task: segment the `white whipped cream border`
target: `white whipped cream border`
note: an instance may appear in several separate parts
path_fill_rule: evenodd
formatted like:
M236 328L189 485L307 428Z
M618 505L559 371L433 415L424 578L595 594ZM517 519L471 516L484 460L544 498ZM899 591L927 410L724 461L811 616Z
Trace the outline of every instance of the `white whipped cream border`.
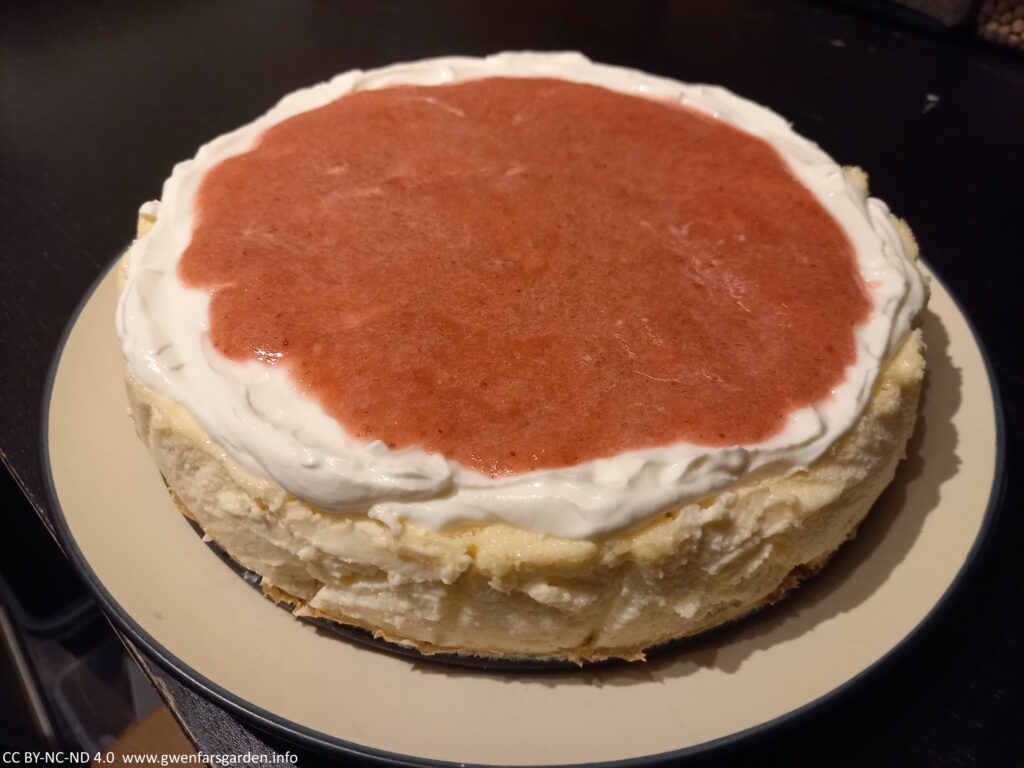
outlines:
M791 471L808 466L850 427L863 410L881 366L906 334L926 295L922 279L906 254L884 202L866 197L850 183L841 168L815 144L797 135L780 115L718 87L682 83L632 70L597 64L576 53L502 53L482 59L450 57L340 74L330 81L291 93L263 117L202 147L194 159L179 163L165 184L160 205L149 203L148 213L160 212L150 232L131 247L127 286L117 308L116 325L129 369L139 380L188 407L209 434L246 469L272 479L294 495L326 509L368 515L394 528L404 521L433 530L468 521L504 521L540 533L577 538L618 531L730 485L755 470ZM672 100L711 114L774 145L796 175L843 226L855 248L858 264L875 304L869 319L855 329L858 356L828 400L793 413L784 431L757 445L716 448L683 443L630 452L569 467L491 478L418 448L391 451L380 440L367 444L351 436L317 404L301 395L285 371L253 361L238 364L216 353L207 343L209 293L183 287L175 268L191 237L195 196L205 172L225 158L248 151L264 129L291 116L321 106L349 92L405 84L432 85L490 76L553 77Z

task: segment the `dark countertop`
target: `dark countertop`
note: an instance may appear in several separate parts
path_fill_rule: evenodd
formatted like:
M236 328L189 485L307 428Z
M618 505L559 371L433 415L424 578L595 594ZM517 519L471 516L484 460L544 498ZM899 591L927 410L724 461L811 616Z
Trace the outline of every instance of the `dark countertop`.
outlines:
M927 260L957 296L987 347L1004 399L1008 442L1006 490L998 523L979 562L924 633L854 690L781 728L696 762L765 760L786 765L1016 765L1024 754L1024 583L1020 571L1022 467L1020 440L1024 384L1021 294L1024 261L1024 56L981 46L965 35L929 32L886 19L809 3L720 2L578 3L559 2L335 3L220 2L4 4L0 18L0 222L3 236L0 288L0 455L38 514L47 515L38 455L41 396L45 375L64 325L91 282L133 236L137 205L157 196L172 166L210 138L251 120L285 93L342 71L443 54L483 54L505 49L580 49L592 58L685 80L718 83L775 109L842 163L859 164L871 173L872 191L912 224ZM151 672L199 747L207 753L291 748L240 724L157 669ZM17 533L21 504L5 504ZM319 761L301 750L303 765Z

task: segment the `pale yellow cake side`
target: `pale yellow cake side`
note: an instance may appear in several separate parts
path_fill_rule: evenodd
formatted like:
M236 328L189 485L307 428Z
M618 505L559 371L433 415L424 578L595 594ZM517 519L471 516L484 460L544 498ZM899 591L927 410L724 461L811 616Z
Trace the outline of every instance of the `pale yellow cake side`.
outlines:
M893 476L915 424L924 364L920 331L914 329L883 368L866 409L847 434L807 469L787 475L753 475L729 490L667 512L640 527L592 539L568 539L534 533L505 524L475 524L442 531L423 530L402 522L391 527L359 513L327 512L294 497L278 485L239 466L184 407L127 375L128 398L137 430L186 513L240 565L261 575L266 594L293 604L296 615L322 617L365 628L388 640L413 646L425 653L448 651L489 655L569 659L638 658L652 645L709 629L778 598L803 575L817 569L855 530ZM909 253L918 251L908 228L899 222ZM140 220L140 237L152 221Z

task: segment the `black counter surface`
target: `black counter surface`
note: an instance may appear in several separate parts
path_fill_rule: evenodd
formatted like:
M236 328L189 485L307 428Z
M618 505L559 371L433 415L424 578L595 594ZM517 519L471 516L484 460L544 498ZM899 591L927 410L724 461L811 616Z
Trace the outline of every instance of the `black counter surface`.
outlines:
M0 455L26 497L5 499L6 535L16 535L30 508L48 520L39 459L42 384L62 330L88 287L132 237L139 203L157 197L174 163L192 156L200 144L259 115L283 94L345 70L445 54L480 55L506 49L580 50L595 60L638 68L677 79L721 84L781 113L840 162L868 169L873 192L912 223L927 261L957 296L987 349L1003 396L1007 431L1006 481L997 522L976 566L924 632L856 688L780 728L694 760L698 764L957 766L1024 765L1024 603L1021 453L1024 360L1024 55L982 46L966 33L934 32L846 6L730 0L726 2L285 2L229 0L224 2L2 3L0 14ZM299 751L301 765L324 759L238 722L141 658L198 747L207 752Z

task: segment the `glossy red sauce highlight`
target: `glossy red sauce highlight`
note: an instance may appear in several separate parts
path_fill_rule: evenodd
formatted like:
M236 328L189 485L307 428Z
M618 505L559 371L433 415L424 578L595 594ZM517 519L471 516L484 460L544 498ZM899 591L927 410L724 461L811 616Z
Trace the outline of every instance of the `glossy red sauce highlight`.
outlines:
M489 474L555 467L679 441L718 446L761 442L782 429L790 412L827 397L856 357L853 327L869 313L870 302L846 234L768 144L699 111L559 80L495 78L437 87L400 87L352 94L269 128L252 151L223 161L206 174L197 197L195 232L178 268L185 284L212 292L210 337L228 358L282 365L351 434L397 447L419 446Z

